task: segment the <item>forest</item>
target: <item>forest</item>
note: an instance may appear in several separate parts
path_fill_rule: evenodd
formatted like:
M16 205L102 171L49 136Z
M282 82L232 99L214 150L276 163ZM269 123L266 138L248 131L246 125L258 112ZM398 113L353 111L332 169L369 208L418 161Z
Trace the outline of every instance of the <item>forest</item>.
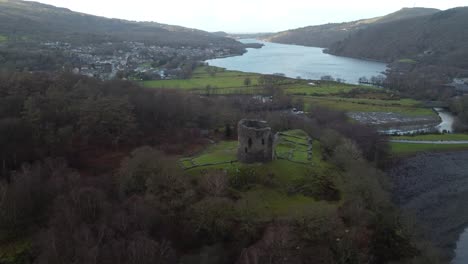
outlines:
M271 102L260 104L250 96L202 96L172 89L148 89L128 81L104 81L70 74L20 73L1 72L0 77L0 154L2 165L0 191L0 263L250 263L254 261L261 263L438 263L438 255L406 217L393 204L389 196L389 181L380 169L387 165L388 140L369 127L349 122L345 114L317 107L306 116L293 116L280 109L289 109L296 104L288 95L277 94ZM289 175L257 174L248 168L235 171L217 170L200 171L200 175L191 175L178 166L178 158L198 152L214 141L236 138L236 123L244 117L260 118L268 121L274 131L300 129L319 141L322 158L331 168L318 174L310 172L301 180L288 187L288 195L299 193L321 205L288 217L260 216L254 211L244 210L239 201L243 193L254 188L280 188L279 180Z

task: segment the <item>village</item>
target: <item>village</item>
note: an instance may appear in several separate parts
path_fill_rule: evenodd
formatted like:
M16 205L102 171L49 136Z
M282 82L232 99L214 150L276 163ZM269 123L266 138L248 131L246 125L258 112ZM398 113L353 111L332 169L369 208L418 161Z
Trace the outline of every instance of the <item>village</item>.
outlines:
M110 42L77 46L64 42L45 42L41 44L44 48L61 52L70 58L73 73L98 78L102 80L108 80L116 78L123 79L141 80L158 79L167 79L180 78L187 69L182 68L189 62L193 62L233 55L229 48L215 47L213 44L208 47L187 47L183 46L177 47L146 45L145 43L124 41L125 42Z

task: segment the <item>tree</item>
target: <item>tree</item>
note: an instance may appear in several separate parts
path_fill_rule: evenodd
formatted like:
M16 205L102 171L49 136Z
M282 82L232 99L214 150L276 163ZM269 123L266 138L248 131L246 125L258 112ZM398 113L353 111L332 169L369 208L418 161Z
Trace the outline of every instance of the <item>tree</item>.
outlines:
M214 197L208 197L192 206L191 216L192 214L192 222L195 232L201 234L205 238L209 238L209 240L214 241L230 236L233 230L236 210L232 201L226 198Z
M369 83L369 81L367 77L363 76L359 78L359 83L361 83L365 84Z
M225 137L227 138L231 138L232 134L232 130L231 125L227 123L225 126Z
M135 149L122 163L119 170L119 184L121 193L127 196L134 194L143 194L147 189L147 182L150 177L157 177L164 169L163 153L152 148L148 147L140 147L142 148Z
M252 82L250 78L251 77L246 77L244 80L244 85L246 86L250 86Z
M205 175L204 176L201 183L201 188L203 192L211 196L215 196L220 197L225 195L227 191L228 187L228 183L229 183L227 174L223 171L212 171Z
M21 161L31 156L28 152L30 152L31 146L33 143L31 140L31 129L25 122L20 119L16 118L4 118L0 120L0 145L2 146L0 149L0 157L1 167L0 176L7 176L7 173L10 168L15 168L19 166Z
M91 142L99 144L109 144L116 146L125 141L137 132L137 127L133 110L133 106L129 103L128 98L108 97L97 97L99 98L89 99L81 105L80 114L78 124L80 134L86 142L92 141Z

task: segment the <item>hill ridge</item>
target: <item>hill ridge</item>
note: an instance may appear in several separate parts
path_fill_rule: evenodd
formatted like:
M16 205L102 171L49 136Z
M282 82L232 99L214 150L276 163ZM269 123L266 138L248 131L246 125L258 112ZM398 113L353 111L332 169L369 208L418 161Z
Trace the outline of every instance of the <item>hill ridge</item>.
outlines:
M416 8L403 8L390 14L383 16L347 22L335 23L329 23L321 25L309 26L284 31L273 34L265 38L265 40L278 43L287 44L294 44L308 46L313 46L326 48L336 42L344 40L353 33L364 29L373 24L385 23L398 20L402 20L434 13L441 10L436 9L415 7Z

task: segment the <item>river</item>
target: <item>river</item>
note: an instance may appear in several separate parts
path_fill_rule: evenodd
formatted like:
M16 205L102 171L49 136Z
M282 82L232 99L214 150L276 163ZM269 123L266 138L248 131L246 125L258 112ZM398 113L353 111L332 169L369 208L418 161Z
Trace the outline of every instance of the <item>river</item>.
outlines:
M455 118L452 113L445 109L441 108L435 108L435 112L436 110L438 114L442 121L436 128L440 131L438 132L447 132L452 133L453 131L453 126L455 119Z
M438 123L434 123L430 118L425 121L426 117L399 117L399 123L398 127L387 129L378 129L381 133L389 135L408 135L424 133L454 133L454 126L455 116L450 112L446 109L442 108L434 108L434 110L438 115L440 120ZM395 118L396 114L388 115L392 113L383 113L384 115L380 115L378 121L381 123L385 123L385 115L392 117L390 118ZM363 118L359 119L355 117L357 115L351 115L351 117L357 120L362 122ZM423 121L421 122L415 122L417 121Z
M292 78L300 77L304 79L312 79L316 80L327 75L341 79L348 83L357 84L360 77L369 77L381 75L387 68L386 64L377 62L356 59L336 56L324 53L322 48L280 44L265 42L253 39L244 39L240 42L247 43L261 43L265 45L259 49L248 48L248 52L241 56L214 59L206 61L210 65L225 68L229 70L267 74L281 73Z

